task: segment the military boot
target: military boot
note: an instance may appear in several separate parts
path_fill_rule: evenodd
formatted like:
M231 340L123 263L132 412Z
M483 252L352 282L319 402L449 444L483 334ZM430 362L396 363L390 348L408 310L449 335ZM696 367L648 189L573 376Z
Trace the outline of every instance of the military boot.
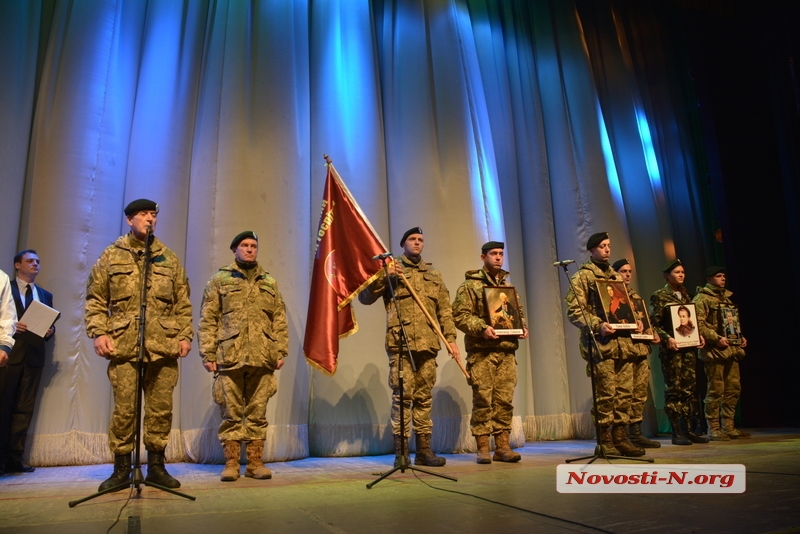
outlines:
M510 462L517 462L521 460L521 455L513 451L510 446L510 438L508 429L494 435L495 439L495 449L493 457L493 461Z
M621 456L620 452L614 445L611 432L611 425L603 425L599 427L599 442L594 453L599 456L613 455L614 456Z
M416 465L421 465L437 467L445 465L447 459L436 456L430 447L431 439L431 434L416 434L416 451L414 463Z
M490 450L490 435L479 435L475 437L476 441L478 450L477 451L477 464L491 464L492 462Z
M406 466L410 465L410 460L407 439L398 435L394 435L394 442L395 456L394 467L401 467L401 460L403 456L403 452L405 452L405 464ZM403 451L403 445L405 445L405 451Z
M613 425L611 432L613 444L615 448L619 451L622 456L631 457L637 457L645 455L645 450L642 448L635 445L629 441L626 429L626 425L623 424Z
M271 470L264 466L262 461L264 442L264 440L253 440L246 443L246 455L247 461L245 473L245 477L249 477L257 479L271 479L272 475Z
M147 470L145 481L165 487L175 489L181 486L180 482L169 474L165 467L165 460L164 451L148 451Z
M654 441L649 439L643 434L640 421L636 423L632 423L628 425L628 431L629 439L631 443L642 448L660 448L661 446L660 442Z
M672 428L672 444L677 445L691 445L692 441L686 436L683 426L682 418L676 415L670 415L669 418Z
M726 434L720 427L720 423L718 419L707 419L707 422L709 430L709 437L711 441L730 441L731 437Z
M240 458L241 446L240 441L226 440L223 445L224 456L226 460L224 469L222 470L220 478L221 481L236 481L240 476Z
M747 432L742 431L735 428L733 418L726 418L722 417L722 431L732 439L741 439L750 438L751 434Z
M114 470L111 477L102 482L98 489L99 492L101 492L123 484L129 484L131 480L131 453L120 455L115 455ZM125 488L124 486L120 486L115 492Z
M685 436L689 439L694 443L709 443L709 438L704 435L696 433L696 429L699 427L698 422L696 418L684 418L685 424Z

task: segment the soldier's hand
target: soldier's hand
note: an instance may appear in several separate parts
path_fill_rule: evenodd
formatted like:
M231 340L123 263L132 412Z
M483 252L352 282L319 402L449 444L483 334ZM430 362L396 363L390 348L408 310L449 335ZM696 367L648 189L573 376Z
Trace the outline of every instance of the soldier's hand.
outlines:
M746 348L747 344L746 338L742 337L742 342L740 346L742 347L740 348Z
M285 361L284 358L280 358L277 362L275 370L280 370L283 366Z
M636 321L637 327L635 331L636 333L640 333L643 332L644 328L643 322L639 320Z
M218 369L217 364L214 360L209 362L204 362L203 365L205 369L209 372L217 372Z
M399 262L395 261L389 266L389 274L397 276L402 275L404 274L404 270L402 266Z
M716 345L721 348L725 348L729 346L729 343L727 339L728 338L722 337L717 341Z
M0 367L4 367L8 362L8 356L5 351L0 350Z
M705 345L705 340L703 336L701 335L700 337L699 335L700 343L698 347L699 348L703 348Z
M105 358L109 357L112 353L114 349L113 343L111 339L108 335L100 335L93 340L94 347L96 354L100 356Z
M49 337L53 335L55 331L55 327L53 326L51 326L47 331L45 335L45 337Z
M485 330L483 331L482 336L483 338L488 339L498 339L499 337L495 332L494 328L491 326L487 326Z
M15 332L18 333L24 332L28 331L26 323L19 322L15 322Z
M450 353L453 358L458 362L460 363L461 362L460 353L457 345L454 341L453 343L447 343L450 348Z
M519 336L521 340L522 339L527 339L529 334L529 332L527 328L524 328L523 330L523 334Z
M600 330L600 334L603 336L609 336L617 331L608 323L602 323L601 326Z
M667 347L671 350L675 351L678 350L677 341L673 338L669 338L667 341Z
M191 348L191 342L187 340L180 340L179 343L179 356L182 358L187 356Z
M660 337L657 332L654 331L653 334L654 338L652 342L654 344L659 344L661 340Z

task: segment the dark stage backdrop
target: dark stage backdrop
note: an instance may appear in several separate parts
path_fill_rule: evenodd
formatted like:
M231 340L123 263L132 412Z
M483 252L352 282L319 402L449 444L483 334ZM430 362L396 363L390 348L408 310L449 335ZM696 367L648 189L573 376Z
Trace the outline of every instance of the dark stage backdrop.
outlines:
M32 431L30 459L36 466L110 461L106 433L112 401L104 361L95 356L83 329L82 312L86 276L103 248L126 230L121 208L132 199L148 196L161 204L157 235L185 261L197 310L205 281L233 257L227 247L234 234L249 228L260 234L260 262L277 278L288 308L291 358L279 373L279 392L269 404L268 458L282 460L313 455L383 454L391 449L383 309L355 305L360 331L342 342L338 372L331 379L307 367L301 349L308 304L310 268L325 173L322 155L327 152L375 228L395 252L406 228L421 225L427 242L423 257L438 266L452 295L468 269L480 267L480 244L490 239L507 242L507 267L526 307L532 334L518 351L519 375L512 442L592 436L589 381L577 349L577 332L564 318L565 279L551 264L558 259L586 259L585 240L596 231L611 232L614 258L628 257L636 270L634 284L645 297L662 285L661 265L677 256L688 266L690 286L699 283L701 270L718 254L697 106L684 55L682 34L664 30L659 9L611 2L455 0L405 1L136 1L89 0L78 2L10 0L0 3L0 174L4 196L0 253L10 261L17 248L36 248L43 262L39 283L53 292L62 315ZM220 461L215 429L219 420L209 392L210 379L194 350L181 364L169 460ZM441 451L475 450L468 429L472 393L456 365L441 354L434 406L434 448ZM646 416L650 428L663 419L661 373L653 360L654 405Z

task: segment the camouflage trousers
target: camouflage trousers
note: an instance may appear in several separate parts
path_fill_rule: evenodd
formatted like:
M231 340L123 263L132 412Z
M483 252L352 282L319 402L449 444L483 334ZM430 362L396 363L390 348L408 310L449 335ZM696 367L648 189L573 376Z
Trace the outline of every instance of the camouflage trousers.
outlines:
M436 353L428 352L412 352L412 356L417 370L413 370L407 353L403 355L402 369L403 373L403 393L404 433L406 438L410 435L411 421L417 434L431 434L433 425L430 417L432 406L432 390L436 380ZM397 354L390 354L389 386L392 390L391 422L393 435L400 435L400 393Z
M717 420L721 418L734 418L736 406L741 392L740 375L738 361L733 358L719 360L709 360L704 362L705 373L708 380L707 394L704 401L705 407L705 417L710 420Z
M664 409L668 417L687 417L692 418L699 415L699 408L696 391L696 356L695 349L686 349L678 352L666 351L662 349L658 352L665 383L665 402Z
M218 438L223 443L227 440L240 441L265 440L268 423L266 416L267 401L277 392L277 381L273 371L264 367L243 366L235 369L220 371L217 381L222 393L222 402L220 409L222 420L218 432Z
M143 363L144 367L143 399L144 405L144 423L142 432L144 444L148 451L163 451L167 445L172 424L173 392L178 380L178 361L174 358L162 358L154 361ZM130 454L134 447L135 410L137 377L137 361L113 359L109 363L107 374L112 386L114 401L114 408L109 429L109 446L114 455Z
M516 361L514 352L472 352L468 354L466 367L471 377L473 396L473 407L470 423L471 433L475 436L495 434L505 430L511 430L511 426L513 414L513 400L515 388L517 382Z
M594 364L596 401L597 407L596 421L600 426L628 424L633 388L633 361L620 359L606 359Z
M647 356L643 358L632 360L633 390L630 407L629 418L629 424L642 422L644 409L648 394L648 388L650 380L650 366Z

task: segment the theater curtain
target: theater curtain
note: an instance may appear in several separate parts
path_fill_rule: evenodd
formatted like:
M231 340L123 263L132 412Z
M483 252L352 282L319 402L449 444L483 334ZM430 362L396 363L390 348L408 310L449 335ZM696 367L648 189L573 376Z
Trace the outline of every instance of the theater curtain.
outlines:
M452 297L469 269L480 268L480 245L488 239L506 241L507 268L525 304L531 334L517 353L519 368L512 441L592 437L590 385L577 349L577 331L564 318L565 277L551 263L558 259L586 260L585 240L596 231L611 232L614 258L627 257L638 271L634 283L645 297L661 285L660 266L682 246L694 256L703 255L705 223L694 183L698 166L686 93L652 90L653 76L669 86L669 40L657 33L656 13L630 12L613 2L449 0L242 1L234 0L42 1L11 0L0 4L0 175L4 197L0 249L8 273L16 249L36 248L43 263L37 283L53 292L61 317L44 374L27 453L34 466L110 462L106 433L112 404L105 362L96 356L83 328L82 312L86 277L102 250L127 229L121 209L133 198L153 198L161 207L156 234L185 261L196 319L205 282L232 258L228 242L246 228L260 235L259 261L276 277L286 302L290 334L290 358L278 375L278 394L269 402L267 460L384 453L391 451L387 357L383 349L385 317L381 306L354 305L360 330L341 344L338 373L329 378L306 366L301 346L306 324L311 260L325 174L323 154L328 154L374 227L396 254L403 231L421 225L425 238L424 258L440 269ZM223 457L215 435L220 420L195 346L181 363L168 459L214 463ZM440 452L475 450L468 428L472 392L454 362L442 351L434 397L434 448ZM660 395L647 418L655 426Z

